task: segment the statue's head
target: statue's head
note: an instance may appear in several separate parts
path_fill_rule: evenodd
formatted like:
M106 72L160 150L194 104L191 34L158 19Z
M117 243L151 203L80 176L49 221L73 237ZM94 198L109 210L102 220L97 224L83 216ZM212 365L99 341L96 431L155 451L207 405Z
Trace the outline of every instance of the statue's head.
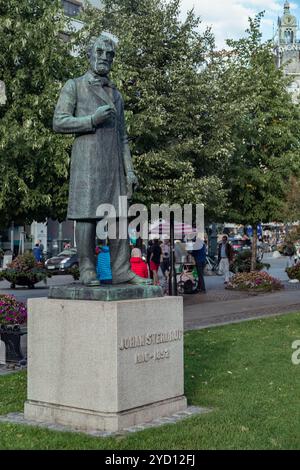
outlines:
M5 105L7 101L6 93L5 84L4 82L0 80L0 105Z
M91 70L96 74L102 76L107 76L110 72L115 54L116 46L116 41L112 37L112 36L106 33L102 33L98 38L92 38L87 49L87 55L89 59Z

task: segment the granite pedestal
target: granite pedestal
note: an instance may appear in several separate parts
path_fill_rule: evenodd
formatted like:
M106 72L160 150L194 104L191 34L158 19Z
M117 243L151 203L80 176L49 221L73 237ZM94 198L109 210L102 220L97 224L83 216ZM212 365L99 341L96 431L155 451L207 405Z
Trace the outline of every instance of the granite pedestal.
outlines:
M183 340L183 305L182 298L156 298L105 302L88 300L40 299L29 299L28 304L28 398L25 404L25 419L71 426L75 429L107 431L118 431L184 410L187 405L184 395Z

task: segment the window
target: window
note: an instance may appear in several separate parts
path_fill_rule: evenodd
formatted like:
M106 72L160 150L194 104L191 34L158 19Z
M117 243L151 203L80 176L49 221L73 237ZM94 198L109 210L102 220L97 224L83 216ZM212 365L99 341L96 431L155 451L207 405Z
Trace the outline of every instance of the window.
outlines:
M81 3L76 1L77 0L62 0L62 2L65 14L68 16L73 17L77 16L80 12L81 8Z

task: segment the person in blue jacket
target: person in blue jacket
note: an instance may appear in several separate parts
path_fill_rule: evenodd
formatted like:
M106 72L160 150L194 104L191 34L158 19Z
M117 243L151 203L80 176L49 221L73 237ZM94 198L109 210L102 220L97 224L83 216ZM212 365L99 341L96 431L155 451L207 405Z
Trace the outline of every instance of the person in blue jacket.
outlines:
M102 284L112 284L112 277L111 262L110 251L109 246L105 245L99 248L99 253L98 253L96 269L97 271L97 276L101 283Z
M38 243L36 243L34 248L33 249L33 254L36 262L41 262L42 260L42 254L41 249Z

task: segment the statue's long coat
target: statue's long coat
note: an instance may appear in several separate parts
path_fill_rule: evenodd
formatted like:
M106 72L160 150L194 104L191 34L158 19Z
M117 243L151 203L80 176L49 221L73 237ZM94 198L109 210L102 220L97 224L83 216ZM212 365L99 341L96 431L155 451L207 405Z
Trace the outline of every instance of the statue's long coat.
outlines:
M113 85L103 86L94 80L92 74L88 72L82 77L69 80L62 89L56 108L53 123L54 131L61 133L68 133L76 135L72 151L69 197L68 218L76 220L89 219L97 219L96 212L99 205L104 204L112 204L115 208L118 216L119 196L125 196L127 192L123 155L125 145L128 145L125 127L123 101L121 95ZM95 129L93 126L91 117L98 107L113 103L116 109L116 118L107 121Z

